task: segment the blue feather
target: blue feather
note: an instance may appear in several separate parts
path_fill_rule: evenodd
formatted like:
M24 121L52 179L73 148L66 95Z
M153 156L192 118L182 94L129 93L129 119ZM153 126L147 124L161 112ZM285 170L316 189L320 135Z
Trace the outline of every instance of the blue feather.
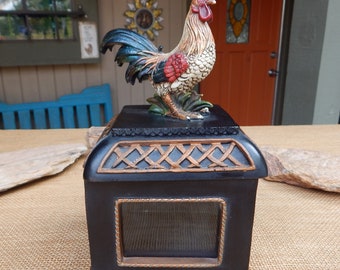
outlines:
M113 46L117 45L121 46L117 52L115 60L120 67L125 63L130 63L126 71L125 78L128 83L134 84L137 78L140 82L145 79L149 78L152 72L150 65L145 65L146 62L145 59L146 58L160 52L156 47L150 40L143 36L137 33L130 30L124 29L115 29L110 31L104 36L102 44L100 49L102 53L105 53L108 49L112 51Z
M154 44L148 39L145 37L133 31L127 29L123 29L119 28L120 29L115 29L108 32L104 37L101 46L101 52L104 53L109 49L112 50L113 45L126 45L141 51L147 51L158 52L158 50Z
M120 65L122 65L124 62L129 63L130 63L139 59L143 56L147 56L149 55L144 52L138 51L138 50L129 46L123 45L118 51L116 55L115 61Z

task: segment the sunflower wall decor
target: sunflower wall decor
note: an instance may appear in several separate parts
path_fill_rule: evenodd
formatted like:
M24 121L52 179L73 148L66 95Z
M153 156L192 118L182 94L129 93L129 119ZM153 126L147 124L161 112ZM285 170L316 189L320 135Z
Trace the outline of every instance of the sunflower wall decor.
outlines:
M151 40L155 40L155 37L159 35L159 30L163 30L163 26L160 23L164 20L161 16L162 12L162 9L158 8L158 2L155 0L134 0L134 2L128 3L128 9L124 13L127 23L125 27L147 37Z

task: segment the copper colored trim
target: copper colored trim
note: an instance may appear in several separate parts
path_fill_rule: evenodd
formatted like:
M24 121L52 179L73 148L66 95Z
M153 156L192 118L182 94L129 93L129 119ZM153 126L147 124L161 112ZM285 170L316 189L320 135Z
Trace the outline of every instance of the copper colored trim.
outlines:
M254 162L245 147L237 141L233 139L224 139L186 140L158 140L144 141L120 141L113 145L101 162L97 172L98 174L128 173L171 172L189 172L234 171L249 171L255 169ZM247 162L243 162L236 157L232 153L235 148L241 153L242 157ZM175 160L172 159L174 150L181 154ZM139 156L133 160L128 156L135 152ZM160 154L157 160L148 155L155 153ZM214 151L218 151L222 153L218 159L214 155ZM196 158L192 155L195 151L199 151L200 155ZM201 163L208 160L210 165L204 167ZM139 165L143 163L149 165L145 168ZM228 165L226 161L232 164L232 166ZM187 165L181 165L185 161Z

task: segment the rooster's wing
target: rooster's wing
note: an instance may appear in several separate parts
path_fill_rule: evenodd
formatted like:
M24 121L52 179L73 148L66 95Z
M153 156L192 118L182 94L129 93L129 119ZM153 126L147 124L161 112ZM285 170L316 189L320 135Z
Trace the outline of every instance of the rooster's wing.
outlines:
M153 82L157 84L160 83L164 82L168 82L172 83L184 73L185 73L189 66L186 55L182 53L175 53L170 55L167 59L158 63L154 70L153 69L152 78Z

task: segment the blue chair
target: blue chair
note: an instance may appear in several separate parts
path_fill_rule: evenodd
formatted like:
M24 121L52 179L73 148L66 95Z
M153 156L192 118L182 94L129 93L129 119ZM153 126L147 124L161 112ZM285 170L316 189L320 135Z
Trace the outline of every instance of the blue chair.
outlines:
M57 101L38 102L15 104L10 104L0 103L0 129L48 129L71 128L87 128L91 126L104 126L113 116L113 110L110 86L109 84L104 84L99 86L88 87L78 94L71 94L60 97Z

